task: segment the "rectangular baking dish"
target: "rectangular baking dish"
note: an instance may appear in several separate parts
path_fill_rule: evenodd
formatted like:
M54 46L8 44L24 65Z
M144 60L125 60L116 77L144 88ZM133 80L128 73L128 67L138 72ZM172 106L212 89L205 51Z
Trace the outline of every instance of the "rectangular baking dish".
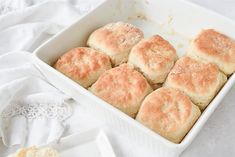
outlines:
M209 28L213 28L235 39L235 23L229 19L191 3L183 0L108 0L101 3L92 11L85 15L76 22L42 45L34 52L36 64L49 81L53 85L76 100L90 113L96 118L106 123L113 131L117 131L136 143L141 147L145 147L154 153L159 157L165 157L178 156L192 141L233 85L235 81L235 74L232 75L224 86L206 109L193 127L180 144L176 144L169 141L140 124L136 121L97 97L70 79L54 69L51 65L64 53L72 48L80 46L86 46L86 42L90 33L101 26L111 22L120 21L125 21L134 24L143 30L146 38L157 33L162 36L172 43L177 50L177 54L180 56L184 55L191 39L202 29Z

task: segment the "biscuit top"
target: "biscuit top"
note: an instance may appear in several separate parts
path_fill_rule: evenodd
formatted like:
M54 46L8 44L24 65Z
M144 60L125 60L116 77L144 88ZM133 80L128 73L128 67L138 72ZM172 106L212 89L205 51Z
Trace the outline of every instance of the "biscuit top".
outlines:
M140 103L138 101L143 95L147 89L148 88L150 88L146 80L139 72L135 71L133 67L127 64L123 64L119 66L114 68L107 71L103 74L100 77L92 87L95 92L96 95L102 98L111 104L115 104L119 106L125 107L127 105Z
M59 153L54 149L49 147L41 148L36 148L34 145L33 147L25 148L23 148L17 151L15 154L9 155L9 157L59 157Z
M153 70L153 71L165 69L167 64L171 61L176 61L177 58L176 51L172 45L167 41L162 38L161 36L157 35L155 35L148 39L144 39L139 42L132 50L131 53L135 53L140 56L142 61L143 61L144 65L148 67L150 69L148 70Z
M138 28L130 24L121 22L116 22L118 23L112 23L108 24L103 27L100 28L92 33L91 37L94 37L97 43L98 43L105 46L108 50L112 51L113 54L117 54L121 52L130 51L130 50L137 42L143 38L143 32Z
M27 157L28 156L33 157L33 154L37 154L36 153L38 149L35 147L30 147L28 148L23 148L19 150L18 151L17 153L10 156L11 157ZM32 155L29 155L30 154Z
M63 72L67 72L72 76L77 77L81 79L85 78L92 72L100 68L102 65L107 64L110 62L109 59L109 57L104 54L98 52L90 48L82 47L78 47L80 48L75 48L73 49L61 56L55 64L54 67L59 70Z
M167 133L176 131L185 124L190 116L191 112L192 105L193 105L190 99L182 92L178 90L171 88L170 88L163 87L156 90L147 96L143 102L139 112L138 118L142 121L145 122L149 122L153 130Z
M210 89L211 87L216 85L219 73L220 73L218 67L215 65L211 63L206 63L200 62L189 57L183 57L178 60L173 68L169 74L167 80L168 81L179 86L181 86L181 85L188 90L192 92L199 93L207 93Z
M203 30L193 41L198 50L200 50L201 53L204 53L218 58L225 62L230 62L235 63L235 41L230 38L227 36L215 31L216 30L210 29L206 29L208 30Z

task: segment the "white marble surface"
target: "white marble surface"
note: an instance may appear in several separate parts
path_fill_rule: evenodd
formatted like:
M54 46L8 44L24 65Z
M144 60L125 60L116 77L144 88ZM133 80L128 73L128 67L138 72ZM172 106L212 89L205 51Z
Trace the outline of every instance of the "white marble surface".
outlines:
M185 151L182 155L182 157L235 157L235 117L234 119L235 111L235 87L234 87L224 99L220 105L213 114L193 142ZM234 20L235 20L235 0L189 0L198 4L215 11Z

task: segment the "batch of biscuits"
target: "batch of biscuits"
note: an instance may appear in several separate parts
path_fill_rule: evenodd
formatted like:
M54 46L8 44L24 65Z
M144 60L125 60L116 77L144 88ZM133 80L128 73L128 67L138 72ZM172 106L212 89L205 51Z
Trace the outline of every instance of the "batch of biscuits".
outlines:
M132 24L121 22L117 22L108 24L92 32L87 41L87 47L80 47L74 48L65 53L57 60L53 66L56 69L111 105L125 113L158 134L175 143L180 143L198 119L205 109L225 83L227 79L235 70L235 41L227 36L212 29L203 30L192 40L186 55L179 58L174 47L169 42L159 35L154 35L146 39L143 32L138 28Z
M225 83L227 79L235 70L235 42L227 36L212 29L203 30L193 39L185 56L178 57L175 49L169 42L159 35L154 35L146 39L143 32L138 28L132 24L121 22L117 22L108 24L92 32L89 37L87 43L87 47L77 47L67 52L59 58L53 66L59 71L90 91L95 95L138 121L142 124L169 140L175 143L180 143L185 136L200 116L203 111L212 100Z

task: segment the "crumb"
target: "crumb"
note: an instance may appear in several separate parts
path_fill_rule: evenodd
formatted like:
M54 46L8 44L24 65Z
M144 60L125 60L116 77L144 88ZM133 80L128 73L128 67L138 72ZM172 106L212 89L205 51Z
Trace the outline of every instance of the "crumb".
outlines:
M169 15L168 18L167 24L171 24L173 20L173 16L171 15Z
M180 42L177 46L179 49L185 46L181 43Z
M142 13L138 13L137 16L137 18L142 20L147 21L148 20L146 16L147 15L145 15Z
M174 29L172 28L169 32L168 30L168 34L173 36L177 34L176 33Z
M147 16L143 13L139 13L141 12L137 13L133 15L128 17L127 19L130 21L130 20L139 19L145 21L149 20L148 19Z

